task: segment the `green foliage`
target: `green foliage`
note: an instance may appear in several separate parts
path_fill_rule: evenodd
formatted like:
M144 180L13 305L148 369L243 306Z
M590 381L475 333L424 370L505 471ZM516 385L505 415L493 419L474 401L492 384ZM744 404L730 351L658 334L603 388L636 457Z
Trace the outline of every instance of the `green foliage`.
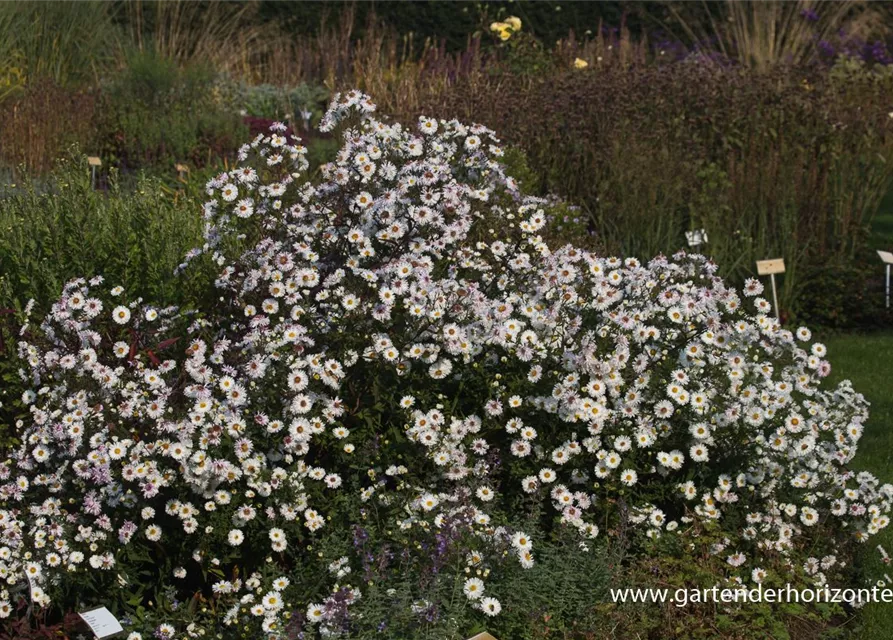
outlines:
M508 73L524 75L537 75L548 73L555 66L555 59L549 50L545 49L541 42L528 33L522 31L513 35L503 44L505 56L503 64Z
M318 170L321 165L334 161L339 147L338 141L334 139L324 138L316 138L311 140L307 144L308 152L307 157L310 167L314 170Z
M18 375L18 363L14 360L15 338L14 322L9 314L2 314L0 318L0 458L5 458L6 454L17 442L15 425L18 420L24 419L26 413L20 401L20 397L24 387Z
M567 243L583 246L590 245L597 241L589 229L589 219L582 211L579 206L553 197L546 211L550 222L543 230L543 235L555 246ZM514 177L522 191L529 193L536 192L541 178L531 167L527 155L524 150L516 146L506 148L502 161L508 174Z
M22 309L30 298L44 301L53 299L69 279L87 274L102 274L109 280L119 281L137 294L172 304L187 303L200 284L173 280L173 272L189 248L197 244L201 236L200 206L190 200L178 202L161 188L158 180L136 179L133 191L122 191L115 172L109 177L109 192L94 190L84 157L72 154L46 181L26 180L19 184L5 185L0 213L0 274L0 306Z
M250 85L242 81L229 81L219 83L218 89L224 100L230 104L235 111L243 112L247 115L288 122L299 131L304 119L302 112L311 112L309 120L315 124L325 111L331 93L323 86L304 83L293 86L279 86L271 84Z
M873 251L867 251L850 261L837 261L815 266L803 280L803 285L799 295L801 302L799 317L807 318L813 323L823 327L841 329L859 327L864 330L889 326L893 320L893 313L885 307L884 268Z
M133 177L125 189L114 171L110 177L108 192L94 190L84 157L72 153L46 180L26 180L21 183L3 185L0 204L0 310L20 312L31 298L44 302L57 297L64 283L83 274L101 274L142 296L167 304L198 305L197 296L214 272L210 265L200 268L188 278L174 278L174 270L188 250L200 242L202 226L199 201L186 194L166 186L157 178ZM18 366L13 363L18 313L0 314L0 451L9 446L14 423L24 412L18 400L23 388L16 372ZM199 188L193 183L193 195L200 197Z
M240 142L248 136L239 116L220 100L214 90L216 74L207 67L197 63L181 66L172 60L153 53L132 53L124 71L112 80L104 93L104 121L101 125L105 134L103 144L107 154L129 169L138 168L153 164L170 166L179 161L189 161L197 165L205 165L231 155Z
M395 574L388 579L389 590L379 588L377 580L368 586L357 610L363 622L351 637L395 640L410 637L422 640L462 640L485 630L497 637L525 640L584 638L601 627L597 604L607 598L608 586L611 582L606 555L601 549L580 548L579 542L567 536L546 542L538 552L540 559L532 569L527 570L510 561L504 563L495 579L503 593L511 593L514 605L511 611L491 619L481 619L480 613L473 610L462 592L462 573L431 578L429 582L403 565L395 565ZM412 613L414 604L417 609L424 603L431 605L430 621L419 623L419 616ZM480 577L487 577L490 571L478 571ZM424 591L419 591L419 583L429 585Z
M723 602L715 600L711 592L716 586L717 594L723 589L735 589L738 585L728 581L724 553L717 556L707 551L711 545L724 545L727 527L713 525L693 532L690 538L662 538L652 541L636 556L627 558L614 576L611 588L666 589L668 601L662 602L603 602L598 606L606 631L610 629L611 638L660 638L672 637L696 639L728 638L738 640L829 638L845 633L849 617L840 604L814 603ZM785 580L774 579L764 582L765 589L785 589L788 583L792 589L814 588L798 569L787 568L779 556L777 566L770 567L770 571L785 576ZM795 567L807 557L809 551L801 548L793 555ZM745 587L749 590L755 586L750 584Z
M0 44L0 77L13 73L19 85L40 80L51 80L58 84L75 83L94 79L113 60L116 53L119 32L113 22L113 11L108 3L99 1L73 2L0 2L0 30L3 34ZM0 79L0 99L3 99L3 83Z

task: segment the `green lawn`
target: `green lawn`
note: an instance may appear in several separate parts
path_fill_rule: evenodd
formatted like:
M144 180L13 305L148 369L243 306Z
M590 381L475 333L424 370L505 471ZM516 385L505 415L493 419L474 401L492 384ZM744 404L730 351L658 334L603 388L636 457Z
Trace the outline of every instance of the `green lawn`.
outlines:
M855 466L872 472L885 482L893 482L893 330L878 333L837 335L825 339L832 365L832 380L851 379L854 385L871 403L870 417L860 444ZM887 640L893 635L893 604L880 603L867 606L861 621L863 627L859 637L865 640ZM873 249L893 250L893 190L885 199L878 214L873 221L870 245ZM875 547L880 544L893 553L893 531L889 528L868 544L861 559L869 575L891 574L893 570L881 563Z
M832 365L831 381L836 382L848 378L871 403L869 420L859 446L854 468L871 471L884 482L893 482L893 327L887 330L875 333L834 334L822 337L829 350L828 358ZM861 620L856 620L862 627L858 637L864 640L887 640L893 636L893 604L880 603L867 606ZM893 189L886 197L873 221L869 245L873 254L875 249L893 250ZM869 575L879 576L885 573L893 576L893 567L882 565L876 546L880 544L893 554L893 526L884 531L869 542L860 559ZM881 278L882 270L878 260L878 273Z
M870 417L860 443L854 467L859 470L869 470L885 482L893 482L893 331L880 333L840 335L825 338L832 367L831 377L834 382L847 378L851 380L856 388L871 402ZM861 622L863 628L857 637L867 640L888 640L893 634L893 604L878 603L866 606ZM883 565L875 548L879 543L893 554L893 529L888 528L868 543L861 559L869 575L893 574L893 568Z

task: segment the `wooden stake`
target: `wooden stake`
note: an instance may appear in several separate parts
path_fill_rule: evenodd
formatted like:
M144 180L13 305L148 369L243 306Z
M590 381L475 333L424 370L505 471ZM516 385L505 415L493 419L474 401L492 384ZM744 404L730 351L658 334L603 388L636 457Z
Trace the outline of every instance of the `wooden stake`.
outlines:
M102 163L100 158L95 156L87 156L88 164L91 168L91 186L94 190L96 187L96 175L97 167L101 167Z

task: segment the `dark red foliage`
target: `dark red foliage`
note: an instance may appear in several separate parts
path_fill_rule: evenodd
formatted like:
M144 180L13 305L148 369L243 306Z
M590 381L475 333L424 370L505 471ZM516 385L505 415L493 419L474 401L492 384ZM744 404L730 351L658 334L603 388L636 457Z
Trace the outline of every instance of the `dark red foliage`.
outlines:
M26 616L24 610L28 606L23 598L18 605L18 616L8 619L0 629L0 640L71 640L79 635L83 635L87 628L82 619L74 612L67 613L61 621L48 624L44 616Z

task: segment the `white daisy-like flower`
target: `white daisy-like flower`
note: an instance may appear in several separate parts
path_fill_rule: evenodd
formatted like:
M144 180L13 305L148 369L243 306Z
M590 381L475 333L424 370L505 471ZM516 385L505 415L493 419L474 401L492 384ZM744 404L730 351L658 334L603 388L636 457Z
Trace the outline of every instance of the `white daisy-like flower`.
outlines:
M127 307L123 306L118 306L113 309L112 313L112 317L115 323L122 325L126 324L130 321L131 317L131 312Z
M232 529L228 534L227 539L228 543L232 546L237 546L241 545L244 540L244 535L242 531L238 529Z
M501 603L496 598L490 597L483 597L480 601L480 608L487 616L494 617L500 613L502 609Z
M464 584L463 591L469 600L477 600L483 597L483 595L485 588L484 582L478 578L468 578Z

